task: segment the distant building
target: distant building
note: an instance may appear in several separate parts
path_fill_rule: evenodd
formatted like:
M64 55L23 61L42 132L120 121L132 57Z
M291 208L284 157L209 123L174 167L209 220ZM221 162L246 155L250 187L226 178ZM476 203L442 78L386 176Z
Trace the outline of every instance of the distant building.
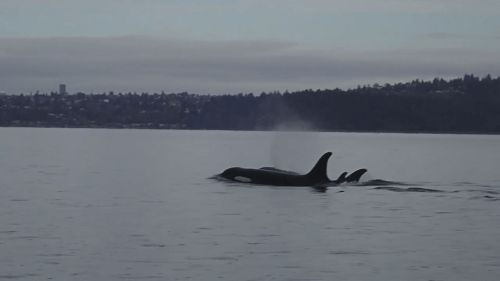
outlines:
M66 95L67 94L66 89L66 85L64 84L60 84L59 87L59 94L64 95Z
M2 91L0 91L0 96L5 96L6 94L6 92Z

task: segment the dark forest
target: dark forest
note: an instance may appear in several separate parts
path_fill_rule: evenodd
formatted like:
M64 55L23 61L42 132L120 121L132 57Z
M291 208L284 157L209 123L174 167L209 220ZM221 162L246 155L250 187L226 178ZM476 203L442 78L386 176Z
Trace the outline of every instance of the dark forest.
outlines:
M258 94L212 95L200 95L185 93L170 94L160 93L90 93L60 94L55 92L44 94L37 93L33 94L5 95L0 96L0 127L63 127L86 128L140 128L163 129L226 130L275 130L286 124L290 130L304 128L319 131L407 132L450 133L477 133L496 134L500 133L500 78L493 78L489 75L480 78L470 74L463 77L447 81L437 78L430 81L422 81L416 80L405 83L360 86L355 89L344 90L336 89L271 92Z

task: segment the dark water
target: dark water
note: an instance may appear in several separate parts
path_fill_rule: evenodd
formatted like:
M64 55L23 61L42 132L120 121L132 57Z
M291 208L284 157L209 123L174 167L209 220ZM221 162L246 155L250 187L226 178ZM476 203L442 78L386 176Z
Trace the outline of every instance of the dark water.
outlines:
M310 133L51 129L26 129L0 128L0 279L31 280L390 280L497 280L500 275L500 136ZM325 193L313 192L310 188L254 186L206 179L230 166L256 167L273 166L305 173L326 150L334 152L329 164L329 177L336 178L341 172L367 168L360 185L332 187Z

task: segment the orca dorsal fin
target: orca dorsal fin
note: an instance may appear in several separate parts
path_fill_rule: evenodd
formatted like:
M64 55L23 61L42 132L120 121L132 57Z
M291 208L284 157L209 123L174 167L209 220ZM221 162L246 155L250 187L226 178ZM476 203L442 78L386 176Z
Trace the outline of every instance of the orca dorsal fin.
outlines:
M365 168L357 170L348 176L345 180L347 182L359 182L360 179L363 174L367 172L367 169L363 169Z
M328 176L327 175L327 164L329 159L332 154L331 152L327 152L318 160L316 164L309 173L305 175L315 179L322 180L329 180Z
M335 183L340 184L346 181L346 178L347 172L343 172L339 177L338 179L334 181Z

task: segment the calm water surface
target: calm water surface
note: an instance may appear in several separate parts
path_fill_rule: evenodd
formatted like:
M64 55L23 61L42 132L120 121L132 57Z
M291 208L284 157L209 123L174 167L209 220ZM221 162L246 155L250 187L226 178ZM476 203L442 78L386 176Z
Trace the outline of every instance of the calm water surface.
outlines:
M250 132L0 128L0 279L35 280L373 280L497 280L500 275L500 136ZM417 187L439 190L444 192L397 192L377 189L373 186L342 186L330 188L326 193L315 193L310 188L254 186L206 179L232 166L255 167L272 166L306 173L325 151L333 151L328 173L334 179L342 172L366 167L369 171L361 180L380 179L402 182Z

